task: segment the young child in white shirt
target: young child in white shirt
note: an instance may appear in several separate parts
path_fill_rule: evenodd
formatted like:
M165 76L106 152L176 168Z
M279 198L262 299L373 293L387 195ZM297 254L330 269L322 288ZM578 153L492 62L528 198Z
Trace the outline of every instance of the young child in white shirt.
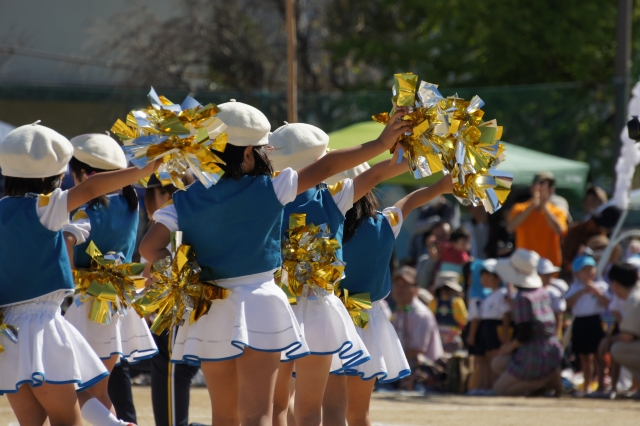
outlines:
M584 392L589 393L593 378L594 368L598 379L599 390L603 390L603 365L596 356L600 342L605 336L602 325L601 316L610 302L610 298L607 294L609 287L604 281L595 281L596 275L596 262L592 256L581 255L574 260L572 265L574 280L565 296L567 305L570 309L574 319L571 340L573 352L578 355L581 369L584 375Z
M556 324L559 338L562 334L563 326L563 316L566 309L566 301L564 297L564 293L558 286L554 285L554 276L562 269L554 266L550 260L541 258L538 265L537 271L542 281L543 286L551 298L552 308L556 320Z

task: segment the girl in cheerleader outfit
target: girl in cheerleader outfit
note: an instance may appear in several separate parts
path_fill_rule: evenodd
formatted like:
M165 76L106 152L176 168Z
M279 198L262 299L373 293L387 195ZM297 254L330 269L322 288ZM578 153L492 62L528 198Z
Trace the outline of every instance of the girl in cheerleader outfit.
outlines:
M0 343L5 349L0 355L0 394L6 394L20 424L43 424L48 417L50 425L82 425L82 416L93 425L122 425L96 398L89 399L85 393L76 394L77 390L86 390L108 376L108 372L82 335L60 315L60 306L65 296L73 293L74 286L62 229L68 222L69 213L95 197L118 189L152 173L157 167L156 162L142 170L130 169L92 177L66 192L60 189L61 181L74 148L65 137L46 127L35 124L20 127L12 131L0 144L0 167L5 178L5 197L0 200L0 233L3 237L0 242L0 310L4 317L4 323L18 328L18 338L15 343L0 333Z
M202 271L201 279L229 289L231 293L226 299L213 301L208 313L192 324L187 321L179 329L172 355L173 362L201 365L210 395L214 424L225 422L251 426L270 422L273 410L273 392L281 355L286 360L297 359L309 353L302 331L284 293L274 282L273 274L281 265L281 231L284 207L298 195L331 175L359 164L362 160L388 148L410 124L396 123L388 127L385 139L328 155L326 159L299 170L285 169L275 176L266 149L270 127L269 121L260 111L246 104L232 101L218 106L220 110L218 116L227 126L228 143L223 153L217 153L223 161L224 176L217 184L207 189L198 181L173 195L173 203L157 211L154 217L157 221L143 239L140 249L142 255L151 262L170 255L166 248L172 231L182 230L183 243L192 246Z
M86 252L89 243L93 242L102 253L112 252L124 254L124 263L130 263L134 252L139 219L137 195L133 187L129 185L116 192L93 199L75 212L70 225L63 227L67 244L71 249L71 268L91 269L91 257ZM65 317L85 338L110 373L121 357L132 364L151 357L157 353L157 349L145 320L139 317L134 308L128 308L123 315L118 314L111 316L111 324L100 324L89 319L91 303L82 303L78 296L68 310ZM86 134L75 137L70 141L74 148L74 154L70 162L70 169L77 186L91 175L126 168L127 164L123 151L116 141L105 134ZM110 410L112 406L108 392L108 380L104 380L87 391L104 403Z
M295 362L296 386L296 398L294 416L300 424L312 424L320 420L324 391L330 373L336 373L348 368L353 368L369 359L367 349L358 335L355 325L344 305L336 295L320 287L305 285L302 294L292 308L301 327L312 356ZM383 162L366 171L355 179L347 178L337 181L332 185L320 184L301 193L291 202L285 206L282 233L286 234L289 215L304 212L307 224L327 224L333 238L342 246L343 228L346 213L358 199L380 182L405 172L407 165ZM274 149L272 160L276 168L292 167L297 169L316 162L326 154L329 138L321 129L307 124L285 124L270 135L269 140ZM276 422L283 424L287 414L289 397L289 381L294 368L293 362L281 365L276 391L275 402ZM337 259L343 260L343 249L336 250ZM366 170L362 164L359 169Z
M372 302L372 308L367 311L370 320L365 328L357 327L357 332L371 355L370 360L358 365L345 367L339 375L331 375L323 403L324 419L330 424L345 424L345 417L349 424L360 425L371 424L369 417L369 403L376 379L383 383L390 383L409 375L411 371L398 337L382 307L382 301L390 293L391 281L389 266L396 238L401 228L404 218L414 209L427 203L433 198L452 191L452 179L445 175L441 180L429 187L418 190L406 196L391 207L378 211L378 201L371 191L366 194L346 214L343 255L346 263L345 278L341 283L341 288L348 290L349 295L368 293ZM354 169L332 178L329 182L341 179L346 175L357 176L361 171Z

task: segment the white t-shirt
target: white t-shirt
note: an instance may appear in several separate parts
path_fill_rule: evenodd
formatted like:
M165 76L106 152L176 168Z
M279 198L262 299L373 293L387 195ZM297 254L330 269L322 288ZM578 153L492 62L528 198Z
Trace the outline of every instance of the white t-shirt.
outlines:
M487 298L482 301L480 308L480 319L485 320L502 320L505 313L510 312L511 308L510 304L506 300L509 296L508 288L501 287L490 294Z
M399 235L403 222L403 218L402 211L398 207L392 206L393 207L388 207L383 210L382 214L388 222L392 229L395 239Z
M614 295L613 296L609 305L608 310L614 312L618 312L622 314L625 304L625 300L618 297L618 296Z
M469 322L476 319L481 319L480 315L480 311L483 299L477 298L470 298L468 302L467 308L468 312L467 318Z
M42 225L49 230L56 232L61 229L64 225L68 224L69 217L67 200L68 192L60 189L56 189L51 194L45 195L38 195L36 205L36 211Z
M569 289L569 285L563 280L558 278L552 278L551 283L553 286L560 290L561 294L565 294L568 290Z
M343 215L346 215L347 211L353 207L354 201L354 184L352 179L348 178L331 185L327 186L334 201ZM297 191L297 184L296 186L296 193Z
M566 312L566 301L563 296L563 292L555 286L551 284L545 287L545 288L551 299L551 304L553 312L555 313Z
M596 296L589 294L583 294L573 306L571 312L574 317L584 317L602 314L605 311L606 307L599 304ZM584 289L585 285L578 281L574 281L565 295L565 299L568 299L578 292ZM608 291L609 287L606 282L600 281L596 281L594 286L604 294Z

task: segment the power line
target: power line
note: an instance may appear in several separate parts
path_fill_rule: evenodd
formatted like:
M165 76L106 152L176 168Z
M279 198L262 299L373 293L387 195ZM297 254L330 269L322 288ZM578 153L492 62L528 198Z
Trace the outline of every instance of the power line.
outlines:
M30 57L49 60L64 62L80 65L94 66L112 69L134 70L137 68L132 65L110 60L105 60L53 53L47 52L15 46L0 46L0 54L5 54Z

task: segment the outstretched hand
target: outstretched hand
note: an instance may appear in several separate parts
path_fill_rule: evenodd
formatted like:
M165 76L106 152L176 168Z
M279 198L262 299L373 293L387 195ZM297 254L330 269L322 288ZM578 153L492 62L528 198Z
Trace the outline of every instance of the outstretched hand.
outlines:
M403 120L403 118L409 111L408 107L398 107L395 113L390 117L388 122L384 129L378 138L386 148L391 149L393 148L402 134L406 132L412 131L414 126L413 121L407 120Z

